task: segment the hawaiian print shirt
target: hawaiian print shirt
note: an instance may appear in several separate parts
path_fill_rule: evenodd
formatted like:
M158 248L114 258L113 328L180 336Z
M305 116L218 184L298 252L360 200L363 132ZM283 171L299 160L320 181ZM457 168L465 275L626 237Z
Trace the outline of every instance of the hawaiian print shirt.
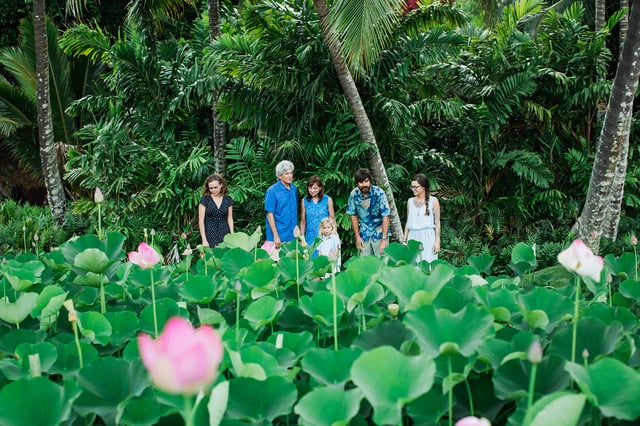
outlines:
M350 194L346 210L347 215L357 215L359 219L359 231L361 238L365 241L371 240L376 241L382 238L382 223L383 217L390 215L390 210L385 192L378 186L372 185L368 195L363 194L357 187L352 190Z

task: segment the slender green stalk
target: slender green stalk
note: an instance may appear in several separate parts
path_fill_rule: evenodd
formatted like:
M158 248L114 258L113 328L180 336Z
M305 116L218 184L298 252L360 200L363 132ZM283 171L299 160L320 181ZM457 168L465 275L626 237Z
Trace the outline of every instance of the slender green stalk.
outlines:
M77 321L72 321L72 327L74 334L75 342L78 354L79 361L79 365L82 370L83 367L83 356L80 344L80 341L77 328Z
M335 273L332 277L332 282L333 304L333 318L334 340L334 347L335 351L338 351L338 335L337 312L337 291Z
M236 332L236 346L237 344L236 350L239 350L240 346L240 327L239 323L240 319L240 283L238 282L236 286L236 322L235 326Z
M151 285L152 305L152 309L154 325L154 337L157 338L159 334L158 332L157 315L156 309L155 290L155 286L153 269L150 269L151 279Z
M102 204L100 203L98 203L98 237L101 241L103 238L102 227L101 223L102 221L102 217L101 208Z
M101 312L103 315L106 311L106 304L105 295L104 284L102 281L102 275L101 273L100 280L100 298L101 308Z
M638 246L634 245L634 253L635 261L634 265L635 273L635 279L637 282L638 278L638 262L637 247Z
M23 234L23 238L24 250L25 254L27 250L26 235L26 227L24 224L22 228Z
M527 407L527 411L530 410L533 403L534 392L537 370L537 363L532 363L531 372L530 376L528 392Z
M472 416L476 415L474 413L473 396L472 395L470 386L467 377L465 377L465 382L468 398L470 410L470 415Z
M184 395L184 406L183 417L185 422L185 426L195 426L194 419L194 409L192 401L190 395Z
M450 382L450 388L448 392L448 410L449 408L448 415L448 422L449 426L453 426L453 398L452 373L451 356L447 356L448 362L448 378Z
M577 326L579 310L580 283L580 278L577 276L574 277L576 283L575 288L574 312L573 317L572 341L571 354L571 362L575 362L576 355L577 333Z

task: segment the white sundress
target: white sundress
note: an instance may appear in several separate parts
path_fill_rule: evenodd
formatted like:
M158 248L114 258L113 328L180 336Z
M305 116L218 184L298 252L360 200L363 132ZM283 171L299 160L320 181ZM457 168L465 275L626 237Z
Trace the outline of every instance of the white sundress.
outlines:
M422 243L423 249L417 261L425 260L430 263L438 258L438 254L433 252L436 239L434 215L433 211L434 197L429 195L428 207L430 212L429 216L425 214L425 206L417 207L415 204L415 197L410 198L408 202L407 220L408 240L416 240Z

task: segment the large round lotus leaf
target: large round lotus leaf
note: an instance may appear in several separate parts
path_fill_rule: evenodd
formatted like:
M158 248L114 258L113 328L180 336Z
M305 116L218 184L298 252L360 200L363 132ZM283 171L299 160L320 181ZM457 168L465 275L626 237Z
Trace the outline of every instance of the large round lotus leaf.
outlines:
M613 358L603 358L585 368L577 363L567 363L566 369L586 396L590 403L598 408L605 417L612 417L632 421L640 418L640 405L637 400L640 393L640 373L634 369Z
M111 325L104 315L94 311L88 311L86 312L80 312L77 314L80 327L81 334L91 342L106 346L109 342L112 333L112 329Z
M622 324L616 321L611 323L611 325L607 325L598 318L593 317L589 318L583 318L578 321L577 328L575 362L584 363L583 353L586 348L589 360L593 360L600 355L607 355L612 353L623 339ZM572 344L572 327L566 327L555 334L549 346L548 352L558 354L567 360L571 360Z
M542 287L536 287L529 292L523 295L519 298L522 312L525 318L529 323L532 329L537 327L550 332L558 326L561 321L566 317L573 314L574 305L570 299L560 294L554 290ZM540 323L539 318L544 315L544 321Z
M406 245L395 243L390 244L384 249L384 253L390 261L390 265L401 265L405 264L412 265L416 265L416 261L422 250L421 243L415 240L409 240Z
M230 248L240 248L248 252L250 252L255 249L260 241L262 234L260 227L258 227L254 233L250 235L243 232L236 232L225 235L224 240L224 245Z
M139 321L137 316L132 311L120 311L118 312L106 312L104 316L111 326L111 330L110 341L113 346L118 347L122 347L125 343L134 338L138 330Z
M602 303L593 303L587 306L583 312L583 318L591 317L600 319L602 321L606 324L610 325L615 321L622 323L625 333L631 333L636 331L639 325L639 320L629 309L620 307L612 307ZM636 282L636 287L639 287Z
M310 332L306 331L296 332L298 333L283 331L279 331L272 334L267 338L267 341L275 345L278 340L278 336L282 335L281 340L282 347L290 349L295 355L297 359L303 356L315 347L314 337Z
M6 353L13 353L20 344L25 343L38 343L45 340L46 335L42 330L13 329L0 337L0 351Z
M229 381L229 398L227 410L227 414L230 418L243 420L251 422L273 421L276 417L289 414L297 398L297 390L295 384L280 376L274 376L261 381L250 378L235 378Z
M372 350L365 353L355 360L351 370L352 381L360 388L373 407L374 411L373 419L376 424L400 424L402 419L402 409L405 405L428 391L434 383L435 365L432 358L426 355L414 356L406 356L390 346L384 346Z
M634 279L625 279L619 286L619 290L622 295L626 297L635 301L636 303L640 301L640 287L639 282Z
M158 403L157 399L151 396L148 396L144 394L140 396L134 396L119 404L116 424L121 425L149 426L158 424L158 420L167 413L169 408Z
M453 313L447 310L439 310L429 304L407 313L403 321L407 327L415 333L423 350L431 356L437 356L445 347L449 350L453 348L464 356L469 356L475 353L484 340L494 335L493 322L493 316L483 308L469 304L459 312Z
M580 417L585 404L586 399L585 395L566 392L558 392L544 396L535 402L525 416L524 424L528 426L547 426L551 425L558 426L575 426L579 424Z
M253 364L261 367L267 377L276 376L287 376L289 370L286 368L280 365L275 357L257 345L252 344L250 345L246 345L241 348L240 353L241 360L245 365L249 364Z
M493 264L495 260L495 257L487 253L480 254L482 255L469 256L467 260L469 264L475 268L478 272L487 275L491 273L491 269Z
M35 377L37 378L21 379L4 386L0 391L0 424L4 426L51 426L61 424L70 418L71 410L73 403L73 396L66 393L64 388L43 377Z
M408 404L406 409L407 413L415 423L413 424L434 425L438 424L438 420L448 411L448 394L443 393L442 389L437 386L433 386L430 390Z
M160 299L156 301L156 313L158 332L162 330L166 321L173 316L180 315L180 309L175 301L171 299ZM140 314L140 330L152 335L154 334L153 306L149 305L142 310Z
M381 346L391 346L399 350L404 342L413 338L413 334L409 331L401 321L383 321L375 327L361 333L355 338L352 344L362 348L368 350Z
M49 342L41 342L36 344L24 343L18 346L16 350L16 355L21 362L25 371L30 371L29 355L37 355L39 360L40 370L41 372L45 373L49 372L51 368L57 359L58 354L54 345Z
M403 311L415 308L424 305L432 303L442 288L452 280L455 276L454 270L451 266L444 264L437 264L428 276L409 264L394 268L389 268L383 271L380 276L379 281L397 296L400 305Z
M74 267L83 271L92 272L97 274L104 273L107 268L112 262L103 251L95 248L88 248L76 255L73 265Z
M52 340L52 342L56 347L58 356L50 371L51 374L59 374L66 375L74 373L80 369L80 361L78 353L78 349L76 344L72 337L70 341L66 342L58 340ZM80 341L80 350L82 354L83 365L88 365L98 358L99 356L97 349L93 345Z
M505 399L519 399L524 398L528 395L529 382L531 371L531 363L527 361L519 359L512 359L505 362L494 372L493 379L495 394L498 398ZM570 380L568 375L565 371L565 360L555 355L551 355L543 359L538 365L534 392L539 395L548 394L565 389L569 384Z
M337 387L322 387L314 389L303 397L294 408L295 413L300 416L300 424L308 426L346 426L350 424L350 420L358 413L360 406L360 402L363 396L362 391L358 389L345 390Z
M607 254L604 258L604 263L605 267L612 275L621 277L623 279L631 278L636 280L637 276L637 260L633 252L624 252L617 258L612 254Z
M25 262L20 262L12 259L7 261L4 267L4 276L15 291L23 291L29 288L35 284L40 283L42 274L45 269L44 264L38 260L33 260Z
M300 298L300 309L322 327L329 327L333 325L333 298L332 293L325 291L321 291L314 294L310 297L306 295ZM337 297L336 305L337 303L337 320L339 321L344 311L344 305L340 297Z
M54 285L47 285L38 296L35 307L31 312L32 317L38 317L40 320L40 328L44 330L48 329L57 319L60 310L68 292L65 292L61 287Z
M270 296L263 296L257 300L253 301L248 307L244 313L244 319L247 320L256 331L267 325L272 324L276 319L278 315L282 310L284 304L284 300L278 300Z
M272 260L270 259L254 262L246 268L241 275L242 283L246 285L249 288L263 290L265 293L276 290L277 284L277 269ZM223 263L223 269L226 267Z
M230 280L234 280L242 270L254 264L254 255L239 248L235 248L227 251L222 258L221 266L224 273Z
M297 259L287 256L285 257L281 257L277 265L281 276L284 281L302 282L308 274L314 271L315 267L312 260Z
M192 275L178 291L178 293L187 302L207 304L214 298L216 291L216 287L211 277L203 275Z
M129 362L123 359L118 359L110 357L102 357L81 369L77 376L77 381L83 390L74 407L76 411L82 415L98 414L103 418L106 424L114 424L118 409L118 405L132 396L138 396L150 384L146 369L139 360Z
M324 348L316 348L310 351L302 360L302 369L309 374L318 382L325 385L336 386L342 387L350 378L350 370L353 362L365 351L359 348L351 347L336 351L332 349Z
M24 320L36 306L38 295L39 294L30 292L21 294L19 298L14 302L9 302L7 298L0 299L0 319L1 319L11 324L18 324Z
M100 240L96 235L88 234L72 238L60 246L60 250L69 264L73 265L75 257L84 250L91 248L99 249L104 252L109 260L114 261L120 261L124 256L123 246L126 238L123 234L114 232L108 232L104 240Z

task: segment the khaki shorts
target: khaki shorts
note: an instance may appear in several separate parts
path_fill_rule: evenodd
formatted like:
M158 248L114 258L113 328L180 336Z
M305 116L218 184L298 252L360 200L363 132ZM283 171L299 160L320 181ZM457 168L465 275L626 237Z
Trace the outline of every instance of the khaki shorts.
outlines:
M373 238L372 238L367 241L364 241L364 246L360 253L360 256L365 256L374 255L378 257L380 257L380 241L382 240L375 240L374 242Z

